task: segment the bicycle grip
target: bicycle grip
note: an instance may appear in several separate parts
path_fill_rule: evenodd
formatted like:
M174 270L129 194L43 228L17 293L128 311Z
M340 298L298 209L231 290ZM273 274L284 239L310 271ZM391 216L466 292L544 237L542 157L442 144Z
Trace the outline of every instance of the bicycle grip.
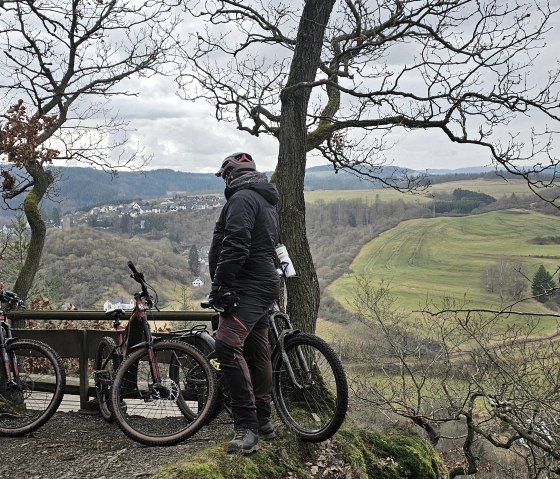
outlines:
M133 273L134 275L138 275L138 272L135 266L130 259L127 263L127 265Z
M220 307L210 303L209 301L204 301L200 303L200 304L203 309L215 309L213 310L219 313L220 313L224 312L224 308Z

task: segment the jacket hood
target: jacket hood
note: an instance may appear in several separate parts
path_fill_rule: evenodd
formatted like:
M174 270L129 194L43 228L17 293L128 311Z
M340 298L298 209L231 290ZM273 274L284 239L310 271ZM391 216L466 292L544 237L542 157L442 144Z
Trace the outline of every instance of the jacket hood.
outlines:
M256 172L250 172L235 179L225 188L225 197L227 201L235 192L245 189L249 189L258 193L268 202L274 206L277 205L279 196L276 187L268 182L266 174L254 171Z

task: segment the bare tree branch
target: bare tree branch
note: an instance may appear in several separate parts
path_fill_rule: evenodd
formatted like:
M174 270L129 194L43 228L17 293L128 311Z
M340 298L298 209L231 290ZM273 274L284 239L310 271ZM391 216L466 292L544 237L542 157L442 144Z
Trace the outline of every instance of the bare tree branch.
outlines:
M397 129L441 130L452 143L485 147L496 168L526 179L533 191L542 198L539 189L552 186L558 161L552 150L559 128L545 127L539 131L514 130L516 118L539 115L556 125L560 118L559 71L557 66L536 76L533 69L550 37L553 21L559 11L545 1L532 2L487 0L388 2L380 0L362 1L347 0L338 4L323 41L322 61L316 79L287 86L287 61L293 53L295 27L298 13L272 2L209 1L203 4L185 3L195 17L209 19L212 26L193 36L185 52L186 67L178 82L184 98L204 98L216 107L216 118L236 123L239 129L254 135L266 133L277 137L281 94L288 89L311 89L313 102L308 112L308 151L317 150L337 168L346 168L369 179L385 179L386 186L419 187L423 181L388 181L379 166L387 164L386 149L375 144L379 136ZM347 149L340 149L340 141L334 148L332 140L337 132L347 139ZM370 146L356 140L365 129L363 137L374 141ZM395 53L402 55L402 66L391 60ZM506 124L511 133L505 140L501 130ZM350 148L357 143L365 145L361 150ZM407 45L408 52L403 54L401 45Z
M460 423L464 433L462 444L464 462L450 469L450 477L477 473L480 469L480 460L474 449L477 438L483 438L496 448L506 450L526 463L527 477L538 478L543 471L554 472L560 462L560 381L558 375L560 344L558 332L551 337L536 337L538 319L525 312L526 322L518 325L508 323L501 311L471 310L446 297L434 312L427 307L411 321L397 309L388 285L373 286L365 279L359 279L354 306L364 324L382 338L375 347L369 346L362 360L371 367L370 376L355 380L354 386L363 400L375 405L387 414L392 413L411 420L425 432L435 446L441 441L440 426L447 423Z

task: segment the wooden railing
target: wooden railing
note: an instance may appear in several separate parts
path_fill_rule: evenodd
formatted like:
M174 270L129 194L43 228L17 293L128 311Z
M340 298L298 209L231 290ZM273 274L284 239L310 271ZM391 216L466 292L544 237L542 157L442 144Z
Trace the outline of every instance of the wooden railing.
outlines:
M66 372L68 377L65 394L80 395L80 408L85 409L90 397L95 397L95 389L90 384L90 377L88 365L88 360L94 358L97 346L103 336L115 336L114 330L84 329L14 329L14 336L19 338L40 340L50 345L63 358L78 358L78 378ZM9 313L10 320L33 320L110 321L103 311L13 311ZM155 311L150 313L150 322L155 321L159 323L187 322L209 322L215 313L203 311ZM172 334L157 331L154 335L160 337L168 337Z

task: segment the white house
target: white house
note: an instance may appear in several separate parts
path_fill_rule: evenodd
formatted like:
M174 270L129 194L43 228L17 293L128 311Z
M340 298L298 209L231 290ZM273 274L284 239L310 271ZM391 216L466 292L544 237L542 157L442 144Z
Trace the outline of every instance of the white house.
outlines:
M135 304L133 299L131 299L128 303L118 302L113 303L109 300L104 303L103 308L105 312L108 311L117 309L128 310L133 310Z
M202 279L198 278L197 278L191 282L194 287L200 287L204 285L204 281Z

